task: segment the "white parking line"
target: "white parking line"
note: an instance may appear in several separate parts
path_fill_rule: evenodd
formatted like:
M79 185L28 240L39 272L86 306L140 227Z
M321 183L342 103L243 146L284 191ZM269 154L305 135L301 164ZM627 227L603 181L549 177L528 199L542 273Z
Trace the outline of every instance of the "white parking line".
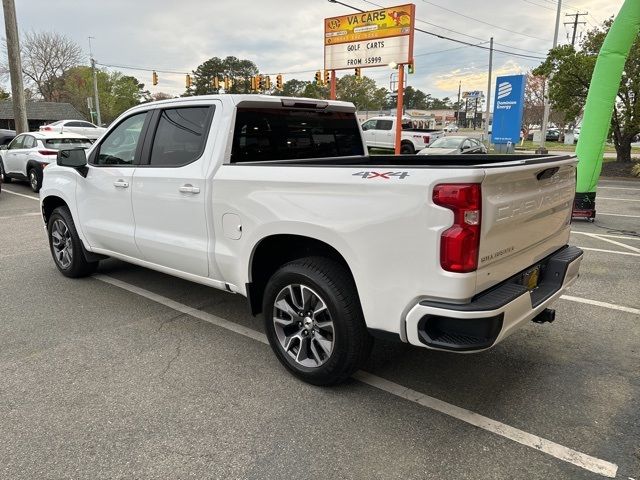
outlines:
M636 237L628 236L617 235L603 234L598 233L597 235L600 237L613 238L619 239L630 240L640 241L640 236ZM590 232L585 232L573 230L571 230L571 233L581 234L586 233L592 233Z
M5 188L1 190L3 191L2 192L27 198L39 201L39 199L40 198L29 195L23 194L16 192L14 192Z
M8 216L0 216L0 220L6 220L13 219L30 216L39 216L42 214L38 212L34 212L32 213L27 213L14 215Z
M600 200L608 200L623 201L636 202L640 202L640 199L627 199L623 198L607 197L598 197L595 199Z
M606 253L623 255L640 257L640 253L625 252L617 251L602 249L586 247L582 246L578 246L578 248L579 248L586 251L592 251Z
M640 309L613 304L584 298L580 297L576 297L568 295L563 295L559 298L565 300L597 306L626 312L638 315L640 315Z
M410 389L363 371L359 371L353 376L363 383L444 414L534 449L548 454L556 458L584 469L607 477L615 478L618 468L616 464L585 454L476 413ZM251 338L265 344L269 344L264 334L186 305L130 284L102 274L95 274L94 278L151 300L183 313Z
M596 188L607 189L625 190L629 190L640 191L640 188L624 187L619 187L603 186L599 186Z
M640 248L633 247L617 241L602 237L597 234L590 233L584 232L575 232L592 238L593 238L625 248L632 251L636 253L640 253Z
M471 411L448 403L360 370L353 376L362 382L397 396L448 415L521 444L548 454L554 457L582 468L607 477L614 478L618 469L617 465L576 451L538 436L510 426Z
M599 212L598 210L597 215L613 216L622 217L636 218L640 218L640 215L633 215L623 214L609 213Z

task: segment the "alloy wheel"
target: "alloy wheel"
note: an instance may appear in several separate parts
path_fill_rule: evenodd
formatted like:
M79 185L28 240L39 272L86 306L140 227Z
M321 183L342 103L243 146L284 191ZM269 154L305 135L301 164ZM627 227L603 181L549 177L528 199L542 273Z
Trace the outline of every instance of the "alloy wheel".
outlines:
M335 332L333 320L325 302L318 293L305 285L297 284L290 284L283 288L276 297L273 308L273 323L276 335L282 349L289 356L299 365L310 368L315 368L324 364L331 356L335 342Z
M70 267L73 259L73 246L71 237L71 233L65 222L60 219L56 219L53 224L51 232L53 252L55 260L62 269L66 269Z
M29 171L29 180L32 190L36 191L38 187L38 181L37 176L34 170Z

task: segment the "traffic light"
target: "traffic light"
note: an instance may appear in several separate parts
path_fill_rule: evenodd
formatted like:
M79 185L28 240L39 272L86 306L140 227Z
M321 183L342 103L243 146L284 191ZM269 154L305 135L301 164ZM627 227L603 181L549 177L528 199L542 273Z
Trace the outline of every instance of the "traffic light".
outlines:
M225 77L224 80L224 89L227 94L231 88L233 84L233 82L231 78L229 77Z
M154 86L158 84L158 76L156 72L154 70L152 73L152 85L154 85Z
M329 70L325 70L324 73L324 84L326 85L330 83L330 72Z
M261 87L261 76L259 75L257 75L252 78L252 90L257 91L259 91Z
M188 90L190 88L192 83L191 78L192 77L188 74L186 74L185 79L185 85Z
M316 84L321 85L322 85L322 74L320 70L318 70L315 74L315 80Z
M271 84L271 80L269 75L263 77L263 83L264 85L263 90L271 90L272 85Z
M411 61L408 65L408 73L410 74L414 74L415 72L415 66L414 61Z
M355 76L357 80L360 80L361 78L361 69L362 68L359 67L355 68Z
M218 77L216 75L211 81L211 85L213 89L218 90L219 90L220 86L220 82Z
M283 89L283 76L280 74L279 73L276 77L276 89L280 91L284 90Z

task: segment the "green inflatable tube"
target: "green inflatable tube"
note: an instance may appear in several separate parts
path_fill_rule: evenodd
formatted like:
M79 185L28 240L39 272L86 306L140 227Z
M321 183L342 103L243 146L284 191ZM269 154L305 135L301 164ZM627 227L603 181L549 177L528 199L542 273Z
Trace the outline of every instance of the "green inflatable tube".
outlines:
M582 193L582 198L588 197L595 201L595 192L602 165L604 149L610 126L611 118L625 63L630 50L637 37L640 27L640 0L626 0L606 37L597 59L586 101L580 135L576 151L579 161L577 169L576 208Z

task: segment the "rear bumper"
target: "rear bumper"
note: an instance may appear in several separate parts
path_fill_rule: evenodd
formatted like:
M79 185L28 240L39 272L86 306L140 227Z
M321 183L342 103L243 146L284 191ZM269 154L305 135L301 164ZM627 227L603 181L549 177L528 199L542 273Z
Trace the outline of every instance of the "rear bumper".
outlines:
M454 304L431 301L423 301L414 306L406 316L407 339L411 344L433 349L464 352L480 351L491 347L505 338L525 322L533 319L564 292L578 277L583 252L576 247L566 246L532 266L540 265L540 278L537 288L530 291L519 283L522 272L478 295L468 304Z

